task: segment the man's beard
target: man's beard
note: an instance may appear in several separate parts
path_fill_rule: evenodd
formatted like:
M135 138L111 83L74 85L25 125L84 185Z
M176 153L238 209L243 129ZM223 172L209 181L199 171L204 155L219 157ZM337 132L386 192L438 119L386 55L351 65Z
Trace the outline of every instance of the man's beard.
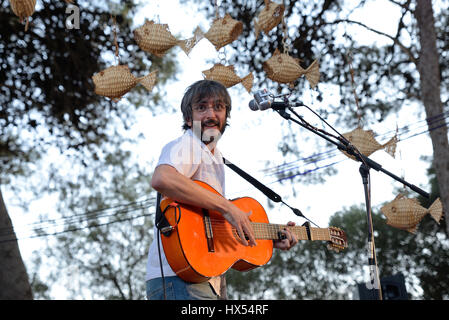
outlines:
M208 119L210 120L203 121L200 128L201 130L197 127L199 123L199 121L195 121L194 124L193 129L194 133L198 136L198 133L201 133L199 137L203 143L207 145L213 142L217 143L223 133L224 133L226 125L222 126L219 120ZM210 126L215 126L218 128L210 128Z

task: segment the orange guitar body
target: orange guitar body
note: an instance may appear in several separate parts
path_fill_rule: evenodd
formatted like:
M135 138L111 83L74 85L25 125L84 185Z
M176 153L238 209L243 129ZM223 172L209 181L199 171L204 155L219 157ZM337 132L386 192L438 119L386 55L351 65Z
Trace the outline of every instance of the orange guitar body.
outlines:
M273 240L257 239L254 247L246 246L241 243L238 236L229 223L217 212L174 202L169 199L162 199L161 204L161 211L166 210L165 215L173 230L169 236L161 235L161 240L167 260L174 271L182 280L189 282L202 282L225 273L228 269L233 268L243 272L266 264L271 259L273 251ZM231 201L244 212L253 211L249 218L253 222L268 223L268 216L260 203L249 197L243 197ZM199 185L212 192L220 194L207 184L200 181L194 181Z

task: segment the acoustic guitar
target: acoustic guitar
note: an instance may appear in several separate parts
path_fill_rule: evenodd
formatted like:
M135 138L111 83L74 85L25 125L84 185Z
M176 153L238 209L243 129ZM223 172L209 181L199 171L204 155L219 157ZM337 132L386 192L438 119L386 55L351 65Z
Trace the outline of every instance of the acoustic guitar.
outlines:
M165 197L161 202L161 210L165 212L165 216L170 225L168 235L161 235L161 239L167 260L174 272L184 281L197 283L206 281L211 278L223 274L230 268L241 271L245 271L265 265L271 259L273 250L273 241L285 237L281 230L287 229L295 234L298 240L320 240L327 241L330 248L338 251L348 247L345 233L340 229L332 227L328 228L314 228L306 226L291 226L269 223L265 210L257 200L249 197L242 197L230 201L244 212L252 212L249 218L254 231L257 245L252 247L243 245L234 227L217 212L175 202ZM199 181L194 181L199 185L212 192L220 194L206 183Z

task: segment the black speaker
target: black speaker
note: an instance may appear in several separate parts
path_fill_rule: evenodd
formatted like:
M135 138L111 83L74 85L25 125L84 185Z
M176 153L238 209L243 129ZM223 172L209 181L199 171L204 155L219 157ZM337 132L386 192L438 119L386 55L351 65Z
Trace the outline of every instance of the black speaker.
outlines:
M384 300L408 300L408 297L405 285L405 279L402 273L397 274L392 276L387 277L383 277L381 280L382 295Z
M380 283L382 291L382 300L408 300L408 297L405 285L405 279L402 273L397 274L392 276L384 277L380 279ZM372 289L368 289L365 283L357 283L357 289L354 293L354 299L365 300L379 300L378 290Z

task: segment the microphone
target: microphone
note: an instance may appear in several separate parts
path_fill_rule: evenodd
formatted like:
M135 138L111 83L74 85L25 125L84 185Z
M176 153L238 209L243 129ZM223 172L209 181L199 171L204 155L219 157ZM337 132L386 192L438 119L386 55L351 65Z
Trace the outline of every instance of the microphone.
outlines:
M291 106L289 101L288 100L284 101L279 101L269 100L269 97L273 95L269 94L266 89L258 91L254 95L254 99L249 102L249 108L253 111L261 110L261 111L269 109L277 110L281 110L285 109L290 106ZM300 103L295 103L294 107L295 106L300 106L304 104Z
M255 101L256 100L251 100L249 103L249 107L252 111L256 111L260 109L259 108Z
M270 108L271 103L268 99L270 95L270 92L269 94L265 88L264 90L260 90L255 93L254 95L254 99L249 102L249 106L251 110L255 111L260 110L265 110Z
M269 109L277 110L281 110L286 108L290 106L290 104L285 102L267 101L267 103L265 104L259 104L259 106L255 100L251 100L249 103L249 108L253 111L261 110L261 111Z

